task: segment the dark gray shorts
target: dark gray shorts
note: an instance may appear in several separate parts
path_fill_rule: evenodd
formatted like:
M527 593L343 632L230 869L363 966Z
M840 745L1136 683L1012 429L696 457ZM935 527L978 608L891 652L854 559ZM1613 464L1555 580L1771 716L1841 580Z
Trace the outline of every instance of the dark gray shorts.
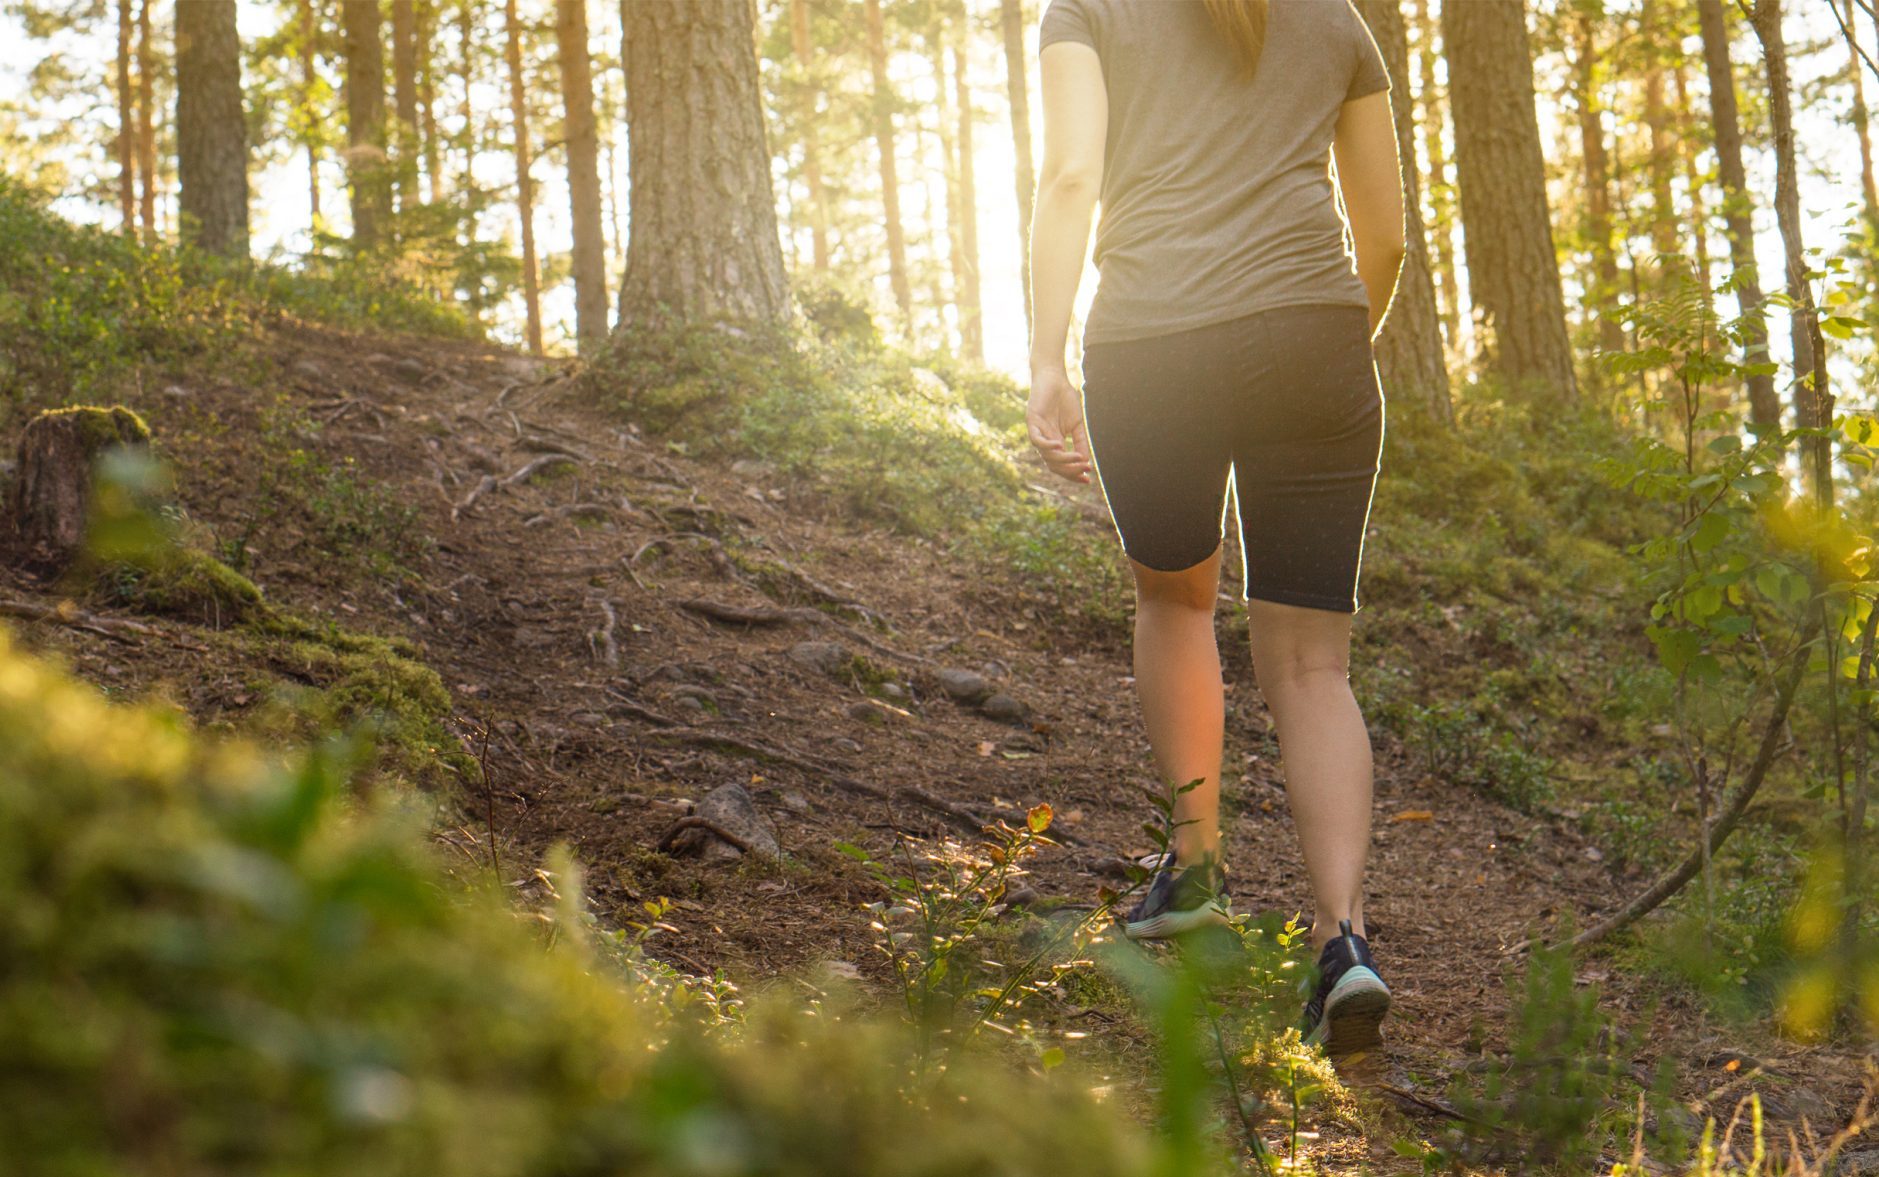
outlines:
M1174 572L1203 562L1221 544L1229 475L1242 532L1245 597L1355 613L1362 550L1384 432L1384 399L1375 368L1366 308L1349 305L1301 305L1276 308L1180 333L1088 346L1083 362L1085 415L1099 478L1126 553L1149 568Z

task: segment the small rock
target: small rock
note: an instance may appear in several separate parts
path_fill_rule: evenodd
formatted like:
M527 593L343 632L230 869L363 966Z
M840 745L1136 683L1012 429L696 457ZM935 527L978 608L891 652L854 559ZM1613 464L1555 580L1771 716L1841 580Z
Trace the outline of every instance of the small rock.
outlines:
M793 813L800 815L808 815L812 810L811 802L800 792L795 790L786 790L780 796L780 802L787 809Z
M881 693L888 698L902 700L907 697L907 692L899 683L887 682L881 685Z
M863 700L850 704L846 709L846 714L850 717L864 722L875 723L883 723L887 712L869 700Z
M1003 902L1010 908L1028 907L1036 903L1040 897L1039 893L1033 888L1028 886L1020 886L1006 891L1003 897Z
M862 744L846 736L833 738L830 743L837 749L851 753L858 753L862 751Z
M598 728L607 726L610 722L609 718L603 714L591 711L577 711L570 716L571 720L576 723L585 726Z
M939 671L936 677L943 691L954 700L969 704L978 703L993 694L994 688L985 676L973 671L954 668L947 668Z
M759 858L773 859L780 857L781 851L774 832L766 818L760 813L748 792L741 784L733 783L722 786L708 794L698 804L697 815L744 841ZM697 854L707 861L732 861L742 857L744 852L705 829L686 830L674 841L674 853Z
M1018 723L1026 721L1030 715L1030 709L1028 705L1011 695L1000 692L985 700L979 710L987 717L1001 722Z
M831 641L803 641L791 646L787 655L791 661L824 674L835 675L851 662L851 653L842 643Z
M293 363L291 370L296 376L311 382L320 382L326 379L326 373L323 367L314 360L307 358L302 358Z
M730 468L733 475L745 479L756 479L767 478L775 473L775 466L767 462L747 458L734 461Z
M394 358L387 366L390 372L401 379L411 382L419 381L430 374L429 366L416 358L408 355Z
M703 715L706 710L704 703L694 695L682 695L675 700L674 705L678 711L692 715Z

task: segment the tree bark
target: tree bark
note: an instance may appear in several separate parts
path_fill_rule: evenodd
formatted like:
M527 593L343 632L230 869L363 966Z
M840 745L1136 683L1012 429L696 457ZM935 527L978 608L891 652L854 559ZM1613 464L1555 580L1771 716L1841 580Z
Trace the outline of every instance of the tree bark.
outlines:
M900 207L893 118L893 96L887 74L887 54L880 0L863 0L872 79L872 119L877 146L889 259L890 282L903 329L909 324L911 313L911 291L908 277L904 236Z
M1530 388L1543 398L1569 403L1577 396L1560 279L1545 191L1545 168L1533 99L1535 90L1523 1L1448 0L1441 8L1455 130L1457 176L1471 293L1484 321L1489 368L1507 383L1510 392Z
M1438 0L1420 0L1417 19L1420 33L1417 61L1416 91L1422 107L1423 146L1429 162L1428 183L1430 262L1437 286L1438 311L1446 342L1454 347L1459 329L1460 295L1454 244L1454 191L1449 179L1449 164L1444 143L1445 105L1441 102L1434 69L1438 56L1435 47L1440 30L1434 8Z
M605 341L608 330L609 303L606 288L605 259L606 254L598 160L598 140L588 43L586 0L556 0L556 33L563 102L573 242L572 269L576 290L576 332L580 353L589 356Z
M1576 11L1573 76L1580 134L1586 214L1584 231L1591 256L1594 287L1588 293L1588 312L1616 299L1621 289L1613 241L1610 164L1605 145L1605 135L1598 98L1597 55L1593 14L1582 8ZM1607 351L1621 350L1625 345L1624 329L1615 318L1599 316L1599 344Z
M1697 0L1720 178L1724 192L1724 217L1744 338L1745 364L1769 363L1762 293L1755 259L1751 209L1743 160L1733 69L1729 54L1730 36L1722 0ZM1782 410L1772 374L1760 373L1745 377L1751 423L1757 431L1780 429Z
M926 35L937 97L934 107L936 131L941 157L939 172L944 187L946 268L951 284L951 297L937 298L935 309L942 340L948 340L946 309L951 307L954 322L963 329L963 306L966 281L966 260L962 242L961 209L956 132L956 88L949 84L943 20L936 7ZM939 248L937 219L930 218L935 234L935 251ZM937 292L940 282L936 272L934 287Z
M438 13L437 0L420 0L417 11L417 88L419 131L425 178L426 199L433 204L441 198L440 146L436 117L436 75L434 52Z
M176 7L177 124L180 230L183 242L227 257L247 259L249 247L247 154L236 0L182 0Z
M522 281L525 305L525 329L527 346L533 355L544 354L539 291L539 272L533 221L533 189L525 81L521 48L521 23L516 0L505 0L506 61L509 83L517 193L517 211L520 224Z
M395 126L393 159L396 170L396 189L399 208L408 208L414 201L416 182L416 161L418 110L417 79L417 23L414 0L391 0Z
M803 156L803 173L809 196L813 265L816 272L827 272L830 267L828 212L821 169L818 131L817 90L813 75L815 65L808 0L790 0L790 10L792 51L803 78L798 114Z
M1008 103L1014 147L1016 188L1019 217L1019 259L1029 258L1030 231L1036 185L1030 115L1023 11L1023 0L1001 0L1000 14L1006 65ZM1021 274L1020 280L1028 339L1033 316L1032 296L1028 278ZM1408 157L1413 168L1413 152Z
M134 236L136 229L136 121L131 69L133 17L132 0L118 0L118 29L116 68L116 81L118 116L116 151L119 170L119 198L122 232L127 236Z
M83 548L88 524L94 465L99 455L117 446L146 446L150 436L146 425L128 408L77 406L43 412L29 421L20 436L17 473L13 482L10 505L14 529L22 545L25 562L34 567L54 571L67 567Z
M958 239L964 263L964 282L960 292L960 322L963 349L970 358L982 363L984 358L980 261L977 236L977 215L972 136L974 116L968 73L966 42L968 23L961 20L952 54L959 122L958 143L959 205Z
M1673 72L1675 102L1679 118L1677 141L1681 146L1678 151L1684 172L1690 206L1688 220L1692 226L1698 275L1703 291L1713 291L1708 235L1709 215L1703 203L1704 177L1697 158L1701 145L1691 124L1690 114L1692 110L1684 61L1679 60ZM1713 306L1713 298L1706 292L1705 304Z
M144 242L154 244L157 238L156 209L157 167L154 122L154 83L151 0L142 0L139 6L138 25L138 41L136 49L140 199L139 216Z
M1377 342L1377 362L1385 387L1404 392L1423 404L1437 421L1452 423L1452 406L1423 219L1417 158L1414 102L1409 86L1407 29L1399 0L1358 0L1358 9L1381 50L1392 84L1391 97L1404 189L1406 255L1387 320Z
M1843 24L1853 58L1852 65L1853 94L1852 99L1852 121L1857 135L1860 152L1862 188L1865 215L1869 223L1879 225L1879 188L1875 184L1873 150L1869 126L1869 112L1865 96L1863 66L1859 49L1853 0L1843 0Z
M630 154L629 244L617 332L668 317L691 323L723 319L773 323L787 315L789 301L776 218L754 40L754 17L749 0L694 0L690 4L634 3L623 4Z
M365 252L381 246L391 208L391 178L386 152L384 64L380 14L377 0L341 0L345 42L345 83L348 118L348 170L354 246Z
M308 171L310 219L316 231L321 219L321 189L318 172L320 159L317 134L318 120L313 109L313 98L317 84L317 39L318 15L316 10L319 0L301 0L300 10L301 118L306 119L305 142Z
M1651 238L1653 251L1658 255L1679 253L1678 230L1680 216L1674 202L1673 183L1675 151L1665 96L1665 75L1662 40L1669 31L1665 26L1666 17L1661 4L1647 0L1641 14L1646 50L1650 55L1644 81L1645 119L1649 137L1648 167L1652 197Z
M1822 427L1831 422L1833 401L1827 378L1824 343L1806 269L1798 190L1798 180L1787 56L1782 30L1780 0L1756 0L1750 21L1762 47L1768 78L1770 110L1777 167L1776 212L1786 258L1787 292L1791 301L1791 337L1796 377L1793 396L1797 425ZM1817 505L1824 511L1833 501L1830 444L1826 437L1809 437L1804 444Z

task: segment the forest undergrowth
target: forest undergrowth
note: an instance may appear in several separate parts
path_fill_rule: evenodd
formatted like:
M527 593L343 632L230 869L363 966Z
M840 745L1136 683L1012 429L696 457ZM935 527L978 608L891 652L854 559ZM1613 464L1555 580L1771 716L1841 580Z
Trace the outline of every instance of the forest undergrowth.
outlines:
M321 401L297 394L270 343L305 322L352 332L389 360L472 332L411 288L364 269L318 278L229 269L67 225L0 185L0 437L45 406L122 402L150 417L175 498L146 512L138 467L105 484L96 578L39 587L52 628L87 622L106 645L185 642L274 703L191 719L173 702L110 702L43 658L0 644L0 1052L6 1056L0 1159L46 1174L191 1167L220 1172L697 1173L1199 1172L1327 1167L1320 1134L1361 1137L1372 1169L1631 1171L1644 1162L1702 1174L1771 1172L1764 1148L1803 1168L1851 1150L1849 1105L1793 1144L1761 1128L1749 1055L1723 1071L1652 1048L1653 1008L1607 1009L1590 974L1647 973L1649 999L1748 1040L1848 1044L1871 1032L1871 889L1830 836L1863 760L1873 624L1855 586L1833 624L1849 643L1784 696L1791 748L1694 889L1585 957L1550 948L1482 967L1495 1005L1437 1083L1343 1081L1288 1028L1303 951L1286 915L1263 911L1179 960L1119 946L1106 912L1140 872L1094 897L1020 898L1048 857L1091 836L1048 805L1025 806L983 835L830 841L777 867L784 881L844 858L865 901L823 915L853 925L879 962L773 979L662 964L661 945L711 914L680 893L602 905L566 849L505 864L447 857L435 834L482 821L483 762L438 635L414 643L381 618L340 622L253 589L288 562L313 560L326 588L418 600L437 553L423 518L333 443L338 421L377 412L359 390ZM1780 512L1768 448L1727 444L1727 423L1691 409L1689 454L1645 444L1625 413L1565 414L1483 391L1452 430L1394 404L1369 550L1354 678L1388 762L1531 818L1534 839L1572 839L1627 894L1677 863L1734 782L1689 766L1730 761L1762 715L1832 584L1865 584L1857 517L1822 541ZM1098 503L1043 488L1022 446L1020 391L1004 378L882 346L856 308L827 295L797 329L764 336L707 329L629 337L569 385L638 433L654 459L779 483L828 532L924 545L971 574L973 599L1021 618L1049 653L1120 664L1127 619L1118 560ZM1649 370L1678 394L1732 377L1708 352L1721 325L1666 323L1621 378ZM170 388L238 387L265 445L200 426ZM729 532L715 542L740 582L819 583ZM884 644L864 602L813 601L808 605ZM1572 895L1526 928L1550 940L1576 930ZM890 706L907 672L875 667L862 685ZM1850 764L1837 780L1808 752L1830 732ZM1243 792L1275 751L1249 727ZM1827 543L1846 575L1826 585L1803 555ZM232 468L255 493L240 502L205 496ZM1838 427L1850 454L1874 435L1857 419ZM435 417L410 429L411 444L457 429ZM1404 808L1397 831L1451 816ZM1690 1084L1720 1089L1691 1111Z

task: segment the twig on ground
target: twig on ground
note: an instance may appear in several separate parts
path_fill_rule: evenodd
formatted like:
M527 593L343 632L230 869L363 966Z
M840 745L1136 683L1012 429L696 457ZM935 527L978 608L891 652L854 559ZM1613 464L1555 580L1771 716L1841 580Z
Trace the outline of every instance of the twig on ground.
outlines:
M696 815L689 815L678 819L663 833L655 847L661 852L670 852L678 837L688 830L701 829L722 840L743 852L750 853L753 848L748 841L707 818Z
M153 627L133 621L103 617L80 609L68 601L56 606L44 606L25 601L0 599L0 615L24 620L63 625L129 644L136 644L133 638L162 636L161 632Z
M799 624L832 628L873 651L905 664L924 667L933 666L932 660L920 655L902 652L816 609L804 607L742 606L700 598L690 598L679 603L681 608L724 623L763 626Z

